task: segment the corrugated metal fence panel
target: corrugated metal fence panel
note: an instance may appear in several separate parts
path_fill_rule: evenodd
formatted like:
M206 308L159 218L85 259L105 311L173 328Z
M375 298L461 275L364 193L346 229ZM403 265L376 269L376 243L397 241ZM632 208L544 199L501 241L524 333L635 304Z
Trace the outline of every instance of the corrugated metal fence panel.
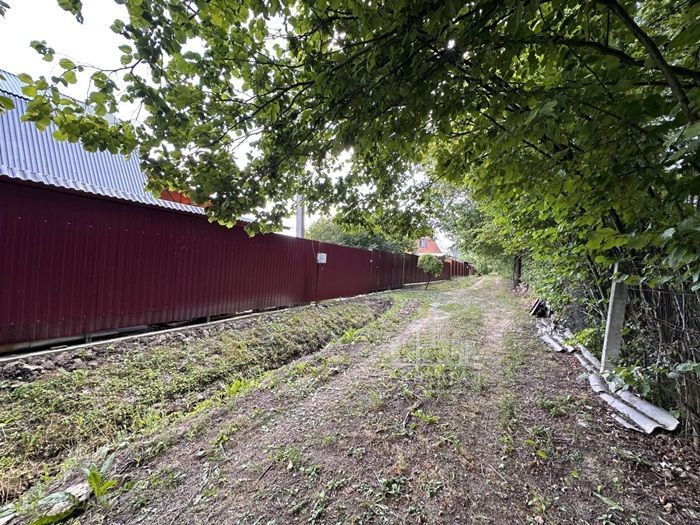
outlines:
M397 289L403 287L404 254L394 253L392 254L393 262L393 270L391 284L391 289Z
M469 264L463 261L453 260L449 260L448 263L450 267L450 274L452 277L457 276L469 276Z
M404 259L404 283L409 284L419 282L416 276L418 270L416 265L418 257L412 254L405 254Z
M449 265L444 263L441 275L436 279L439 280L445 280L450 279L450 269Z
M378 283L377 290L382 291L391 289L393 268L393 253L384 251L375 251L379 255L378 259L379 263L378 272Z
M250 238L240 226L229 229L208 222L206 217L7 182L0 180L0 345L73 336L128 327L156 324L252 310L308 303L317 300L357 295L426 280L426 276L416 268L417 256L356 249L279 235L260 235ZM316 265L317 252L327 252L327 264ZM443 278L449 278L450 266L445 264Z
M323 252L327 254L327 262L309 269L310 275L317 271L318 279L318 300L322 300L340 297L348 297L368 293L371 285L371 267L372 251L312 241L304 241L315 248L316 252ZM310 300L315 300L316 293ZM315 260L315 254L311 260Z

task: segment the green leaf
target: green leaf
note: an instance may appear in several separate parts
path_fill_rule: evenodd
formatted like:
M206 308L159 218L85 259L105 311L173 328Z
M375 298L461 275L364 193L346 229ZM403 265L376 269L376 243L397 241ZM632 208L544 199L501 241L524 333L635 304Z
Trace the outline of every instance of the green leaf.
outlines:
M699 121L686 127L681 134L680 137L686 139L694 138L700 135L700 121Z
M74 70L68 70L63 73L62 78L69 84L74 84L77 82L77 78Z
M74 69L76 67L75 63L71 60L67 58L63 58L59 60L59 64L63 69L68 70Z
M13 100L10 98L3 95L0 95L0 112L14 109L15 105Z

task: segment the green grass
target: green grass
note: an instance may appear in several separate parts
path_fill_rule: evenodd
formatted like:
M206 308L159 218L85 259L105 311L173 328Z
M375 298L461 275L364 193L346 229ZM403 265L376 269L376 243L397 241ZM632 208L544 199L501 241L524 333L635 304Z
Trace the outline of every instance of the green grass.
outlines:
M471 369L464 360L463 354L458 347L448 343L440 342L429 343L424 345L416 342L412 342L402 348L399 353L401 357L409 366L396 370L395 375L403 379L417 381L423 386L423 394L427 397L432 397L458 384L469 380L473 375Z
M116 443L150 431L187 414L206 409L214 402L238 395L255 386L265 371L276 368L295 358L318 350L331 340L374 319L376 314L365 301L342 301L316 308L310 307L258 317L244 328L228 330L190 342L174 342L155 347L135 347L93 369L81 369L70 372L61 370L14 389L0 390L0 432L4 438L0 459L0 503L14 499L46 473L56 473L61 463L74 453L93 451L102 446Z

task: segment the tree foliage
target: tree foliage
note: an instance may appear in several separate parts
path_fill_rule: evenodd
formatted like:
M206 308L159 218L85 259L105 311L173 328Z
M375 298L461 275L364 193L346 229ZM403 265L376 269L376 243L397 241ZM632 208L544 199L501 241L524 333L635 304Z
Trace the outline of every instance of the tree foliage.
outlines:
M437 277L441 275L443 268L443 263L437 256L430 254L421 254L417 261L417 267L428 275L428 280L426 283L426 290L430 282L431 278Z
M347 219L360 223L371 215L391 232L411 230L425 223L426 193L436 178L468 189L478 201L488 203L489 214L511 246L529 250L534 258L565 255L604 266L622 257L632 260L634 279L656 284L673 281L700 287L699 137L700 73L697 62L700 37L700 2L601 0L582 2L571 0L387 0L369 3L355 0L151 0L117 0L128 8L128 19L115 21L111 30L124 37L121 70L101 71L63 59L58 62L64 73L48 79L23 77L31 103L26 117L41 127L55 121L59 138L82 141L86 148L139 153L153 190L175 189L208 206L212 219L230 223L244 212L255 211L260 229L279 226L296 193L303 194L314 212L336 206ZM59 94L60 86L75 82L77 73L90 75L89 109ZM115 122L107 117L121 100L141 104L143 119L138 122ZM342 152L351 154L351 169L340 176L332 176ZM59 4L80 18L80 2L60 0ZM33 45L49 61L55 52L43 41ZM242 159L241 146L253 142L255 147Z
M487 209L487 203L478 203L465 190L449 185L437 184L432 188L431 211L437 226L453 241L453 247L465 258L476 265L482 273L488 273L496 267L509 266L512 261L512 256L521 252L520 246L512 246L507 237L503 236L495 218Z
M333 218L329 217L321 217L309 226L305 236L310 239L347 246L375 250L382 250L401 253L414 249L415 243L408 238L390 238L382 233L370 232L364 229L342 224Z

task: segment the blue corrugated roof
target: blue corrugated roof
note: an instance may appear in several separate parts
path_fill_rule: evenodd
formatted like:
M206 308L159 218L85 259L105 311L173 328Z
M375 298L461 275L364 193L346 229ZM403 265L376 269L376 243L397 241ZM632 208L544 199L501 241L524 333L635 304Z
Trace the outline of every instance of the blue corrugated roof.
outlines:
M56 140L52 134L56 127L52 125L42 132L38 130L34 124L22 121L21 116L26 110L28 99L21 92L22 82L13 74L0 69L0 91L14 100L15 109L0 113L0 175L68 189L199 214L204 213L201 208L158 199L144 189L146 178L139 168L138 160L134 157L128 159L124 156L107 152L87 152L80 144Z
M24 84L20 81L18 77L4 70L0 69L0 90L7 94L12 95L16 97L27 98L22 92L21 88Z

